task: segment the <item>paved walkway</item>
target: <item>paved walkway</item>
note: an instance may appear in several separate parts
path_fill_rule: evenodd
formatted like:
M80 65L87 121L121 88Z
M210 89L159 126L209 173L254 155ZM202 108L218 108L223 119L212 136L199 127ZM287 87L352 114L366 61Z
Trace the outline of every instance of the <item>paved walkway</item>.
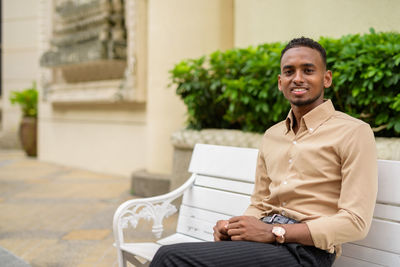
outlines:
M112 217L117 205L130 198L129 191L129 178L96 173L74 168L48 163L25 157L21 151L12 151L0 150L0 246L21 258L34 267L38 266L51 267L77 266L81 267L92 266L116 266L116 252L112 245ZM146 240L152 237L150 233L143 231L150 226L146 224L131 236L131 240ZM170 233L175 226L176 216L168 219L166 234Z

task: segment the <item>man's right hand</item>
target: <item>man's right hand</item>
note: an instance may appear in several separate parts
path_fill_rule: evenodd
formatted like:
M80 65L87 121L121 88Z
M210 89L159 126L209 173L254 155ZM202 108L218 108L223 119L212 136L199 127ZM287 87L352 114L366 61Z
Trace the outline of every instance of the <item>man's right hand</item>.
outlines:
M214 241L217 241L230 240L230 236L227 233L227 227L229 223L229 221L227 220L219 220L213 228L214 231L213 235L214 237Z

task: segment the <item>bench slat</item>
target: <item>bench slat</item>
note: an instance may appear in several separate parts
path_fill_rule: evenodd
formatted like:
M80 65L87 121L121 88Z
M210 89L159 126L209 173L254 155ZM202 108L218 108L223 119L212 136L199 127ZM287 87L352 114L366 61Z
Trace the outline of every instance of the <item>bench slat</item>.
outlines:
M166 245L180 243L193 242L197 242L202 241L202 240L195 238L179 233L176 233L164 238L157 241L158 244L162 245Z
M400 205L400 194L398 193L400 188L400 161L384 160L378 160L378 175L379 179L378 188L377 203L388 203L396 205Z
M350 243L346 244L343 244L343 256L352 258L366 262L377 264L380 266L384 265L385 266L400 266L400 257L399 255L383 251L370 248L357 245L355 244ZM336 265L335 263L334 267L343 266L350 266L348 265ZM340 257L338 261L339 262L342 257Z
M213 227L216 223L211 223L203 220L195 219L197 218L183 216L179 216L178 223L179 227L177 228L177 232L180 233L196 238L206 241L213 241Z
M385 221L378 219L373 219L373 221L369 232L366 238L360 241L354 242L356 244L371 248L375 248L381 250L398 254L400 254L400 223Z
M122 250L131 254L136 255L150 261L152 260L155 254L161 245L151 242L147 242L145 243L127 243L120 246Z
M398 206L394 206L383 204L376 204L374 211L374 217L376 217L382 219L390 220L399 222L400 224L400 207Z
M228 215L234 216L238 215L242 215L249 205L250 203L250 196L243 195L239 194L201 187L197 186L193 186L185 192L182 203L188 206L195 207Z
M379 264L379 265L361 260L350 257L344 256L342 256L337 259L333 265L333 267L375 267L381 267L384 266Z
M189 168L189 172L204 175L218 177L222 177L244 181L254 182L256 163L258 153L257 149L230 147L226 147L211 145L197 144L194 149L191 162Z
M212 224L214 224L219 220L226 220L232 217L232 216L224 214L206 210L187 206L185 205L181 205L180 210L180 215L182 215L188 217L195 218L201 220L203 220Z
M181 205L180 210L180 214L177 227L177 232L205 240L212 241L213 239L212 233L213 229L212 229L218 220L226 220L232 217L224 214L218 213L196 208L190 207L185 205ZM196 232L192 226L196 226L197 230ZM200 224L202 226L199 228ZM201 230L201 233L198 232Z
M249 195L253 194L254 184L252 183L244 182L225 179L213 177L208 176L198 175L195 182L195 185L213 188L222 190L227 191Z

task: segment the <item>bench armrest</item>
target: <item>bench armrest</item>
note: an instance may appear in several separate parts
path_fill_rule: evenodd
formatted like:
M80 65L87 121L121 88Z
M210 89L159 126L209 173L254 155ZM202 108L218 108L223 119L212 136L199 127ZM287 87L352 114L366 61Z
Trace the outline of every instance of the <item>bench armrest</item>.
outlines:
M137 226L139 219L153 220L152 233L158 238L160 238L163 231L163 219L175 213L177 210L175 206L170 203L179 197L194 183L195 175L193 174L182 186L166 194L154 197L129 200L121 204L115 212L113 220L113 229L115 244L118 248L123 241L123 229L127 228L130 224L134 229Z

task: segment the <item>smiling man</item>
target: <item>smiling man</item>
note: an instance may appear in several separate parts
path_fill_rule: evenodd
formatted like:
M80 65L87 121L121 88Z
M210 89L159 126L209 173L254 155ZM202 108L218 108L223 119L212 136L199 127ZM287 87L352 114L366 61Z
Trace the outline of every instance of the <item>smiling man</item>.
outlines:
M214 228L214 239L221 242L185 243L160 247L154 258L151 266L331 266L336 256L340 255L342 243L362 239L368 232L370 226L377 193L377 174L376 151L373 133L368 124L335 110L331 100L324 100L324 89L330 87L332 82L332 72L326 69L326 52L320 44L308 38L303 37L291 40L281 53L281 73L278 78L278 87L292 106L285 120L273 126L265 132L259 151L255 181L255 186L250 205L243 216L234 217L229 220L219 220Z

